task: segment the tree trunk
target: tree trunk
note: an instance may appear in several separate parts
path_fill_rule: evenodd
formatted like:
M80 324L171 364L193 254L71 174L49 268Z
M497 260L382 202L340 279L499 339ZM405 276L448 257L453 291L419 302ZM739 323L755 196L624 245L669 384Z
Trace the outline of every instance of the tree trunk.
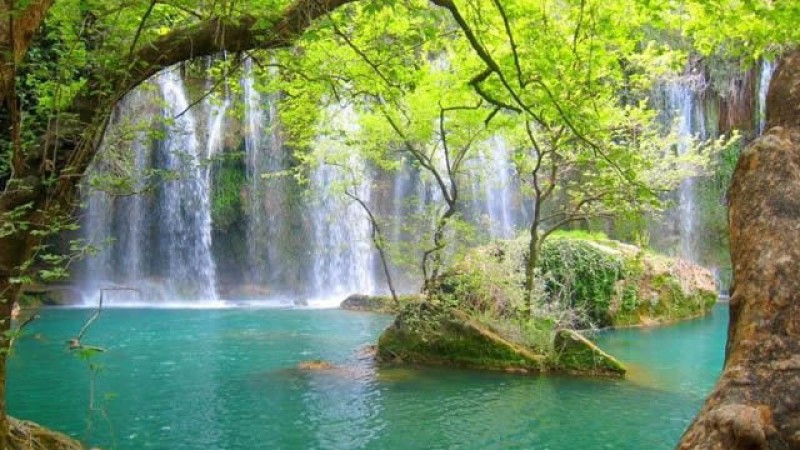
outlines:
M534 216L532 219L529 231L529 237L528 258L526 262L525 297L524 314L530 315L532 308L533 296L535 277L535 269L538 262L540 247L539 229L541 224L541 212L540 207L541 203L544 199L537 185L534 206Z
M800 146L800 50L781 63L771 84L767 110L769 131L746 149L740 157L729 193L730 203L729 214L734 281L730 309L730 323L724 371L704 406L679 443L678 449L744 450L749 449L800 449Z
M29 2L18 0L3 0L0 4L0 104L4 103L13 86L16 66L25 55L35 35L54 0L36 0Z
M399 307L399 301L390 271L388 260L385 250L384 239L378 221L367 204L358 196L349 192L345 192L347 196L359 204L366 213L371 226L371 240L378 251L384 273L395 307Z

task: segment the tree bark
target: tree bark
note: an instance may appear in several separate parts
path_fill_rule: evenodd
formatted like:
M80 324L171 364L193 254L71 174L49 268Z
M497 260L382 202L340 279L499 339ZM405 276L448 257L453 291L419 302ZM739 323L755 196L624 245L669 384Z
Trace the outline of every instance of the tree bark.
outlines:
M13 86L16 66L24 57L36 33L53 3L53 0L34 0L26 5L24 1L18 0L3 0L0 12L0 104L4 104L7 96Z
M525 285L525 304L523 313L527 316L531 315L535 280L535 272L538 261L540 249L539 235L540 217L540 206L537 200L535 207L534 217L532 220L529 232L528 258L526 262Z
M699 414L681 439L678 449L744 450L749 449L800 449L800 145L800 50L781 62L771 85L768 100L768 132L749 146L740 156L729 193L730 203L729 217L734 280L730 309L730 325L723 373Z

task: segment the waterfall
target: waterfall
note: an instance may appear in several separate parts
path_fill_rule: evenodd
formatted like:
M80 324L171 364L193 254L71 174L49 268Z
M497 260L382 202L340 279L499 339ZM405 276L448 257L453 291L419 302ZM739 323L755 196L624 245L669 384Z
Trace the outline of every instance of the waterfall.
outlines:
M493 136L488 143L489 150L488 155L480 153L480 162L485 173L483 177L478 177L483 183L485 207L489 220L489 233L491 238L495 239L500 238L505 239L513 237L515 226L515 220L513 216L511 205L515 187L512 183L513 172L508 149L505 140L500 136Z
M222 151L224 142L224 132L225 118L230 105L230 99L226 92L222 104L218 105L207 101L205 105L207 111L206 124L207 128L206 139L206 150L204 156L206 160L210 161ZM205 175L208 184L210 184L211 164L205 164Z
M338 192L335 186L341 186L369 205L372 186L371 172L356 150L336 139L320 138L317 143L317 149L323 156L331 151L341 154L347 151L350 155L344 167L328 164L324 161L312 170L311 179L312 198L309 210L314 232L312 287L312 301L325 303L330 299L336 303L350 293L375 293L374 267L375 263L373 245L371 241L371 226L366 213L358 203ZM345 135L352 135L357 130L355 113L349 105L328 108L332 129Z
M190 109L184 84L180 74L174 70L167 70L155 78L166 104L162 112L168 123L173 122L165 138L161 143L160 155L163 160L163 168L179 174L179 179L165 181L160 190L160 233L162 248L166 248L168 283L177 298L198 298L202 300L213 300L217 298L216 292L215 267L211 252L211 238L210 191L207 178L201 165L194 112Z
M696 88L704 83L699 75L687 75L665 85L663 95L665 102L664 114L667 120L667 124L671 125L677 122L677 153L684 156L691 147L693 139L697 137L705 137L706 131L703 119L704 115L702 102L698 101ZM678 256L693 261L697 259L695 252L696 246L696 238L695 233L697 213L696 208L694 178L687 178L678 186L678 200L677 215L679 244L678 245Z
M245 145L248 186L248 202L247 225L249 278L252 283L259 284L271 283L280 286L284 262L281 249L283 226L281 214L286 212L283 207L283 182L280 177L272 176L284 169L284 150L277 122L277 100L271 96L262 96L255 87L255 76L253 72L252 60L248 59L245 63L245 74L241 82L244 94L245 112L244 141Z
M83 288L87 291L95 291L100 288L111 279L110 267L111 263L111 251L108 247L112 244L107 241L111 235L111 222L112 218L110 212L112 212L110 198L103 192L88 187L88 198L86 204L82 230L85 241L96 249L97 253L88 258L86 266L86 272L91 277ZM94 176L90 172L89 177Z
M760 66L758 86L757 99L758 110L757 111L757 132L759 136L765 131L766 123L766 102L769 86L776 67L773 61L762 60Z
M196 135L197 128L180 75L172 70L156 75L154 82L164 103L160 112L167 126L164 139L151 146L147 131L153 124L141 114L148 110L148 117L153 117L152 104L154 95L148 95L146 89L133 91L120 103L91 170L98 178L129 176L131 192L117 196L89 187L83 228L86 239L96 245L106 242L99 254L89 258L86 264L84 287L89 304L95 304L100 289L124 289L106 292L105 298L110 306L185 300L216 300L214 263L211 253L211 227L208 171L201 163L201 149ZM152 168L169 174L156 191L156 195L146 189L152 175Z
M127 284L141 279L145 273L145 264L147 244L147 207L144 195L136 194L117 199L118 206L114 209L119 223L128 225L124 227L117 227L118 240L115 244L118 250L117 264L115 268L116 273L123 275L121 281ZM146 171L148 162L148 150L145 144L143 133L138 133L132 144L134 162L133 167L133 173L135 178L134 187L135 192L139 192L146 187L143 178Z
M400 243L403 238L403 231L402 227L404 220L408 213L408 205L407 203L413 192L413 187L412 168L404 157L398 169L394 173L392 179L392 205L391 216L392 216L390 240L394 243Z
M83 289L87 303L96 304L101 289L130 287L145 274L147 257L145 253L147 234L147 202L143 195L135 194L145 188L144 176L150 154L141 129L143 124L131 119L127 112L141 109L146 100L141 91L134 91L125 97L113 115L107 132L100 147L99 154L113 152L112 160L119 158L115 163L124 173L114 170L110 162L96 160L89 170L89 180L99 180L102 186L104 177L110 175L127 178L133 195L113 196L100 188L84 185L85 208L82 223L83 239L98 249L98 253L88 258L85 267ZM139 298L135 291L114 291L107 294L111 303ZM120 153L118 148L130 145L132 152Z
M333 306L351 293L381 293L382 274L371 237L371 225L361 206L341 193L343 184L373 209L394 249L402 249L406 260L416 259L419 247L428 245L438 212L445 206L438 184L427 171L419 168L406 156L397 156L397 171L385 171L371 165L348 139L359 136L358 117L352 105L338 104L321 111L325 120L310 150L323 162L306 169L299 165L305 155L285 144L278 111L281 96L258 91L258 75L252 61L245 61L240 94L227 93L216 101L203 100L189 110L188 88L175 67L155 76L145 88L132 91L118 106L90 174L102 177L122 171L132 176L131 188L143 194L115 196L84 186L83 236L102 250L83 265L84 287L92 297L103 287L136 287L140 293L118 293L109 297L111 306L138 303L190 306L218 305L217 300L273 303L309 299L314 305ZM459 216L472 224L477 232L456 244L476 245L489 239L509 239L528 220L529 211L512 160L512 148L499 134L476 144L457 180L460 184ZM679 138L675 151L685 155L696 138L715 133L713 99L704 93L705 81L701 75L689 74L661 84L653 96L665 125L674 126ZM700 260L696 227L701 226L696 197L701 180L687 179L675 193L678 205L661 234L671 241L659 243L687 259ZM419 266L400 267L397 259L390 261L400 291L418 288ZM757 82L760 130L763 126L764 99L774 64L764 61ZM433 163L442 170L445 163L441 150L432 153ZM143 119L149 123L131 133L127 123ZM241 102L242 114L237 120L230 113L236 100ZM167 125L161 129L153 118L163 118ZM303 174L303 183L286 174ZM211 82L192 86L209 89ZM225 223L212 223L212 219L223 218Z
M264 194L262 173L265 161L269 159L263 146L265 120L261 95L256 90L254 76L252 72L252 60L248 59L245 63L245 75L241 82L244 94L245 112L245 120L244 137L246 154L248 187L248 215L247 232L248 240L251 244L248 248L248 263L251 279L260 280L262 274L266 268L263 261L264 245L258 239L268 235L265 213L264 202L262 198Z

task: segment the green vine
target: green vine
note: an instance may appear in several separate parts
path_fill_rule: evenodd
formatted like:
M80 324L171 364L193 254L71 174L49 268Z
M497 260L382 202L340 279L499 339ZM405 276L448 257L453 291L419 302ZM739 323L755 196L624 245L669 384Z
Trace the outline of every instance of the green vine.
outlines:
M620 255L604 249L588 240L570 239L553 239L544 243L540 256L540 268L545 275L546 291L552 301L561 301L573 308L583 310L593 324L604 326L610 325L612 321L609 310L616 291L617 282L625 278L626 270L624 258Z

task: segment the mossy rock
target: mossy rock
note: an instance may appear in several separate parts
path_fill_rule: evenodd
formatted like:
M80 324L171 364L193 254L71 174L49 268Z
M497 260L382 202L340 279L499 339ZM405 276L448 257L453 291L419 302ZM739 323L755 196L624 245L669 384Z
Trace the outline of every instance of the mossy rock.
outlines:
M542 245L538 266L536 299L544 309L554 305L565 310L562 317L569 317L569 323L560 323L562 327L578 329L629 326L666 323L700 316L710 312L717 299L716 287L710 271L684 260L656 254L631 245L598 236L562 234L548 238ZM430 295L462 309L475 309L501 317L510 317L518 313L524 298L522 290L527 253L527 239L520 238L515 240L499 241L474 249L437 280L437 290Z
M603 351L596 345L580 334L572 330L562 329L557 332L554 339L554 362L560 371L581 374L590 374L599 376L622 377L626 372L625 368L617 359Z
M378 296L359 294L353 294L340 303L340 309L352 311L364 311L380 313L397 313L406 305L413 303L419 303L423 299L421 295L402 295L398 296L398 305L391 296Z
M627 280L624 288L628 291L616 297L612 303L611 308L614 326L647 325L673 322L701 316L711 311L718 298L713 276L709 271L687 261L663 256L649 254L642 259L643 268L641 273Z
M426 303L408 306L398 316L393 324L383 332L378 341L377 358L380 362L419 365L451 366L489 370L538 373L547 369L545 357L505 339L469 317L464 312Z
M29 285L24 287L20 302L23 307L30 306L63 306L78 305L83 302L83 295L76 287L67 285L44 285Z
M85 448L82 444L66 435L51 430L29 421L22 421L9 416L10 440L10 450L84 450Z

